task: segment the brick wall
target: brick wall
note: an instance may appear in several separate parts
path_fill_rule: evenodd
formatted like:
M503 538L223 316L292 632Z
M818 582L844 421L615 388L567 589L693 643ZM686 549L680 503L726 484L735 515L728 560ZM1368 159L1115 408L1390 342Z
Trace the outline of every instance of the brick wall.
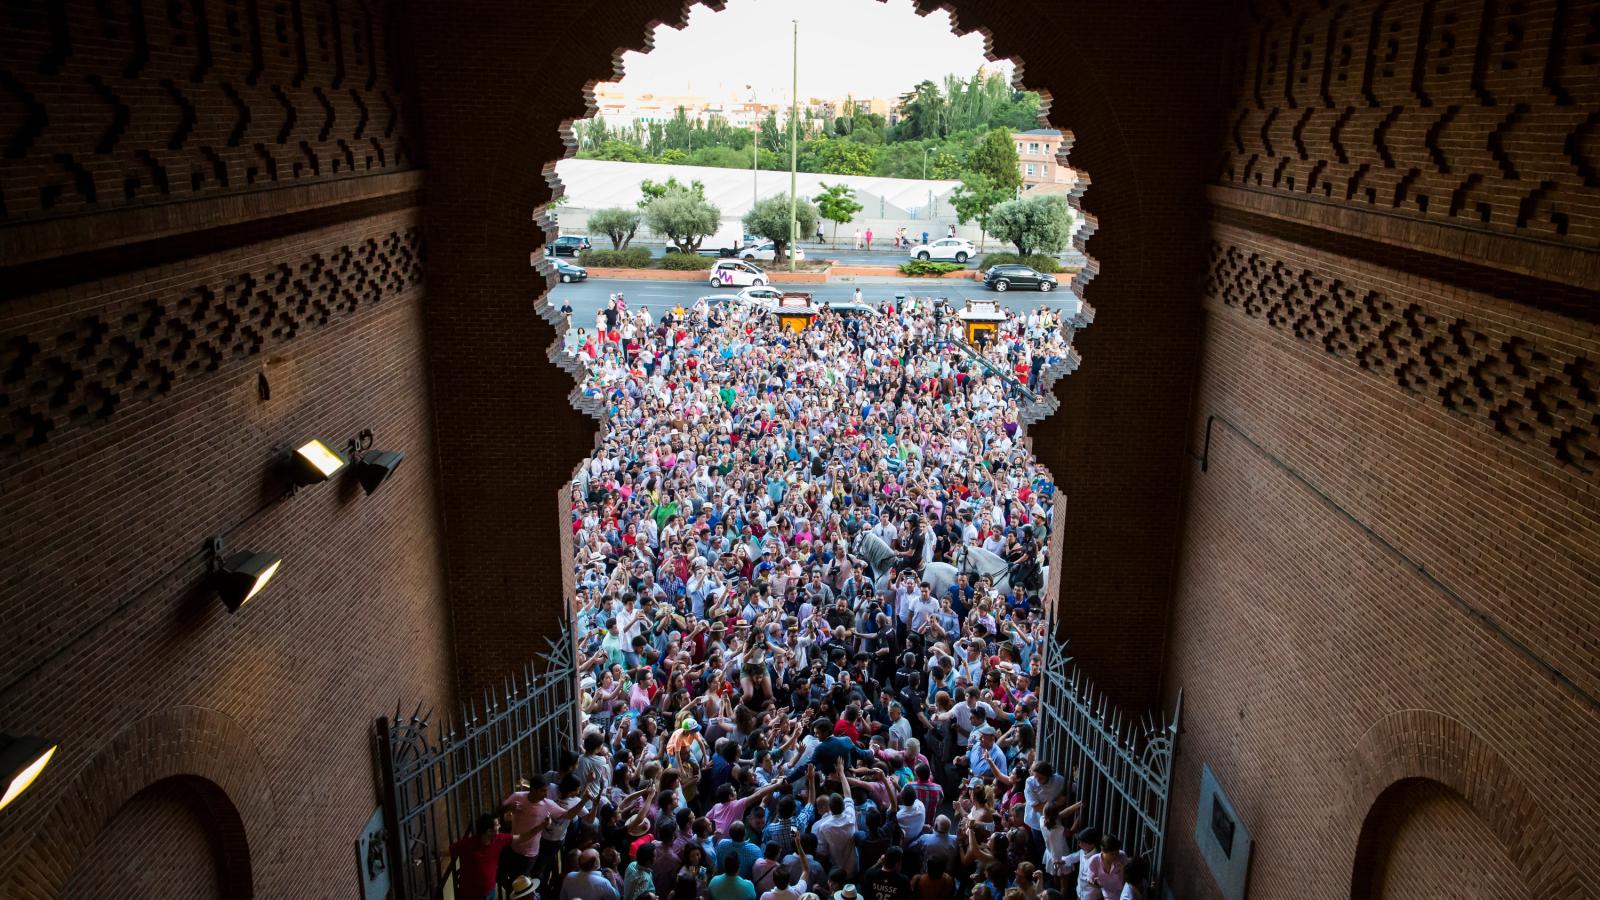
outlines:
M104 895L108 878L133 875L128 895L203 896L195 871L213 869L212 896L300 896L311 872L323 897L355 891L351 843L377 803L368 732L375 717L403 703L451 701L452 671L439 548L431 401L424 355L420 174L410 169L398 90L388 72L385 4L361 2L275 5L220 1L166 6L70 3L9 7L0 35L6 99L0 107L0 266L0 619L6 639L0 670L0 730L58 739L61 748L43 778L0 816L0 896L44 900L71 890ZM407 460L376 495L340 481L286 497L273 463L281 449L314 435L339 446L366 427ZM274 549L286 560L270 588L235 616L204 590L204 539L220 533L232 549ZM191 779L215 809L186 818L143 788L169 778Z
M1385 851L1369 865L1358 864L1352 879L1358 896L1375 898L1446 897L1513 897L1527 893L1517 866L1509 859L1476 811L1463 798L1434 782L1418 779L1399 783L1373 807L1373 838Z

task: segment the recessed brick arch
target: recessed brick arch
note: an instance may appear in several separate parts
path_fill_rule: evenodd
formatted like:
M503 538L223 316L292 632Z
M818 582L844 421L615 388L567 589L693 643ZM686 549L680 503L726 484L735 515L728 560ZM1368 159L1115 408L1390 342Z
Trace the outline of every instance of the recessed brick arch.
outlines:
M268 847L252 846L251 838L274 834L274 811L265 767L247 734L234 720L211 709L182 705L158 712L138 721L110 740L65 790L4 883L4 896L13 900L57 900L83 853L92 846L98 833L128 801L152 785L180 778L191 788L196 801L192 811L214 830L213 846L224 896L246 898L254 896L252 860L269 857Z
M454 614L459 687L469 694L524 662L528 649L517 629L501 627L513 617L552 628L567 604L558 578L566 535L550 513L576 464L595 444L596 423L567 402L572 378L549 353L555 331L535 308L548 283L527 261L543 240L535 215L553 199L553 163L567 155L571 121L587 116L592 84L615 77L619 52L644 48L657 23L682 23L689 5L680 0L609 4L571 0L535 14L494 0L464 0L454 4L410 4L407 13L414 63L407 76L420 110L420 146L427 170L427 329L437 423L446 569ZM1033 428L1034 450L1074 504L1062 540L1074 550L1072 592L1077 603L1119 610L1121 628L1143 636L1132 646L1114 633L1074 635L1076 657L1114 697L1136 706L1157 702L1180 492L1172 473L1180 469L1199 311L1189 290L1205 270L1203 182L1219 133L1217 70L1198 61L1220 42L1235 8L1223 12L1173 0L1137 5L1090 2L1070 29L1059 3L959 1L918 7L950 9L960 30L983 29L995 54L1024 61L1026 83L1049 96L1051 121L1073 130L1072 166L1090 175L1093 239L1085 250L1100 264L1086 295L1100 316L1077 343L1086 364L1054 390L1064 412ZM498 427L486 434L484 412L492 409ZM1042 16L1061 27L1040 28Z
M1459 721L1430 710L1414 709L1394 712L1375 723L1352 750L1347 759L1349 792L1340 813L1350 845L1356 849L1352 872L1351 900L1368 900L1370 880L1362 875L1371 871L1381 849L1378 839L1386 826L1386 794L1411 782L1424 779L1442 785L1465 800L1495 835L1505 853L1518 868L1531 897L1587 897L1584 876L1576 868L1562 838L1552 827L1541 807L1539 798L1490 745Z

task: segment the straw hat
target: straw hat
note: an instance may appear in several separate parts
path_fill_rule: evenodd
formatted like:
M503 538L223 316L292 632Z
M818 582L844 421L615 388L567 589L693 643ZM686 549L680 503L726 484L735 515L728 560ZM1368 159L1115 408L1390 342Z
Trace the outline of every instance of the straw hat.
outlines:
M519 876L512 882L510 900L516 900L535 896L540 884L539 879L532 879L526 876Z

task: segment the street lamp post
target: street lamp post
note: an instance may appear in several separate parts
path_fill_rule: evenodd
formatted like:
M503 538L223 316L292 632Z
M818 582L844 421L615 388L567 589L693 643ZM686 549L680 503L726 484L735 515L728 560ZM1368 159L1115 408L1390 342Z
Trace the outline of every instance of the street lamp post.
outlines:
M795 249L798 243L797 212L797 159L798 123L798 20L792 20L793 31L791 116L791 190L790 217L789 268L791 273L796 272Z
M748 92L747 112L751 113L752 129L752 212L759 198L759 137L760 119L752 113L755 105L755 93L752 85L745 85Z

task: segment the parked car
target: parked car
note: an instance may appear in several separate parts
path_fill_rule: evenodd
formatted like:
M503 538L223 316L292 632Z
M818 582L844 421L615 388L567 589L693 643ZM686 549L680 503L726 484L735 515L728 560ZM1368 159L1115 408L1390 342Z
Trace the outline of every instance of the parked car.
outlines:
M769 279L765 271L752 263L739 260L723 260L716 263L710 272L709 283L713 286L729 287L736 286L758 286L768 284Z
M546 246L546 255L559 256L574 256L583 251L591 249L591 244L587 235L562 235Z
M1004 264L990 267L984 274L984 282L986 287L995 291L1004 292L1012 288L1034 288L1042 292L1048 292L1056 289L1057 281L1054 275L1039 272L1026 265L1014 264Z
M753 286L740 291L738 296L743 303L768 310L775 310L779 305L785 293L774 288L763 286Z
M926 260L953 261L959 263L964 263L975 254L975 246L972 241L956 238L943 238L927 243L921 243L910 247L908 253L912 258Z
M772 261L775 256L775 244L771 241L767 241L744 248L739 254L743 260L753 260ZM799 260L806 259L803 248L793 247L794 259Z
M553 258L554 267L558 274L561 282L565 283L581 281L587 279L587 269L559 258Z

